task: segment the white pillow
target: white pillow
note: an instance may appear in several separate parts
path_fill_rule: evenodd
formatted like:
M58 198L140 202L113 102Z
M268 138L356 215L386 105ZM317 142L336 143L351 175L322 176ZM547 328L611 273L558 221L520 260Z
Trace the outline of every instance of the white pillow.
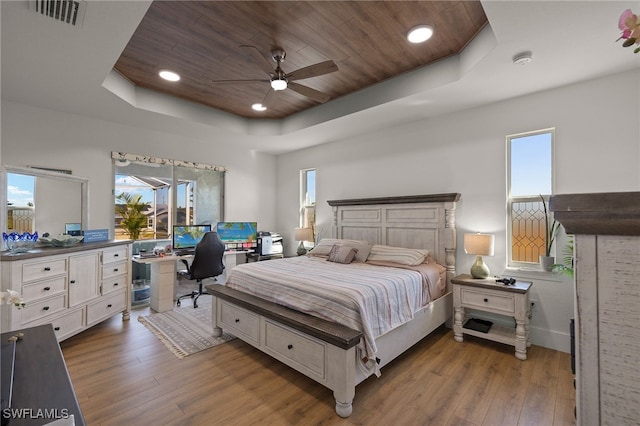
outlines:
M416 266L424 262L425 258L425 254L424 250L413 249L380 245L374 245L371 249L370 253L366 261L381 262L391 262L411 266Z

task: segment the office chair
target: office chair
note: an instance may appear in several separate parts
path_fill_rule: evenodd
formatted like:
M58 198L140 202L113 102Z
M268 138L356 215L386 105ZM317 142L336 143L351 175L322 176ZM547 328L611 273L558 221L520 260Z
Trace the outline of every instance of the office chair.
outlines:
M224 270L223 258L225 247L216 232L207 232L196 246L194 258L190 267L188 263L185 259L180 259L188 269L178 271L178 275L189 280L195 280L199 285L199 290L179 297L176 302L177 306L181 305L180 299L191 297L193 300L193 307L198 308L197 301L200 295L204 294L202 280L206 278L214 278L222 274Z

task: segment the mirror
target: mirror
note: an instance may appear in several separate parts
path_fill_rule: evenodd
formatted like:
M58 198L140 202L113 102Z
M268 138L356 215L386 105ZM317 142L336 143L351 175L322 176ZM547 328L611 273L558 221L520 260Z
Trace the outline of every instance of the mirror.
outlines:
M58 172L27 167L7 166L2 169L3 204L5 208L1 209L2 215L1 222L3 231L12 230L19 230L17 225L9 230L10 222L17 221L21 209L28 217L23 220L32 221L32 231L38 231L40 236L46 232L52 235L65 233L65 225L69 223L80 223L83 230L88 226L88 179ZM8 177L9 173L17 178L31 178L33 183L32 206L19 208L8 204L12 198L11 192L16 188L10 188Z

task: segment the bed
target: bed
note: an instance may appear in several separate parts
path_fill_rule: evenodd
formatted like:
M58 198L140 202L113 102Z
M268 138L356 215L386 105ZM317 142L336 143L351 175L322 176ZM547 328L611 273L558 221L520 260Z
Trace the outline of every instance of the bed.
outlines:
M368 262L328 262L320 256L313 256L274 260L239 266L230 271L227 285L206 286L213 297L213 326L215 335L221 335L224 330L322 384L334 392L336 414L345 418L351 414L356 385L373 374L380 375L380 369L452 317L451 279L455 274L455 209L460 193L426 195L328 201L334 212L331 238L340 241L367 242L379 252L386 250L395 253L394 247L425 253L425 264L392 268L383 261L372 267ZM411 289L408 297L404 292L400 299L421 299L419 306L411 308L411 313L397 318L395 312L402 310L397 301L392 303L393 309L371 315L376 324L372 328L364 318L354 318L347 312L338 319L326 314L323 307L305 305L308 300L322 297L325 285L317 275L325 275L339 287L343 279L341 270L358 270L358 284L366 282L374 276L387 276L388 280L402 283L399 287ZM281 296L278 277L301 282L290 299L300 299L301 307ZM339 305L352 296L348 294L345 298L328 301L325 306ZM306 295L304 285L309 283L318 288L319 295L310 291ZM389 323L378 325L378 318L392 317ZM422 276L421 285L412 282ZM368 292L367 287L354 292ZM434 277L432 266L439 272ZM389 287L383 287L382 292L389 292ZM373 253L366 258L372 261Z

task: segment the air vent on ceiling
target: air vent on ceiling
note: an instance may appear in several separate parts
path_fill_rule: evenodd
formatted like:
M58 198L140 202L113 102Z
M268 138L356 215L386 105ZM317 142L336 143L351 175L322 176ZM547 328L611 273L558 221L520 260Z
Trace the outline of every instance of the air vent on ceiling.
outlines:
M79 27L81 26L84 18L86 6L86 1L70 0L31 0L30 3L31 9L42 15L46 16L58 21Z

